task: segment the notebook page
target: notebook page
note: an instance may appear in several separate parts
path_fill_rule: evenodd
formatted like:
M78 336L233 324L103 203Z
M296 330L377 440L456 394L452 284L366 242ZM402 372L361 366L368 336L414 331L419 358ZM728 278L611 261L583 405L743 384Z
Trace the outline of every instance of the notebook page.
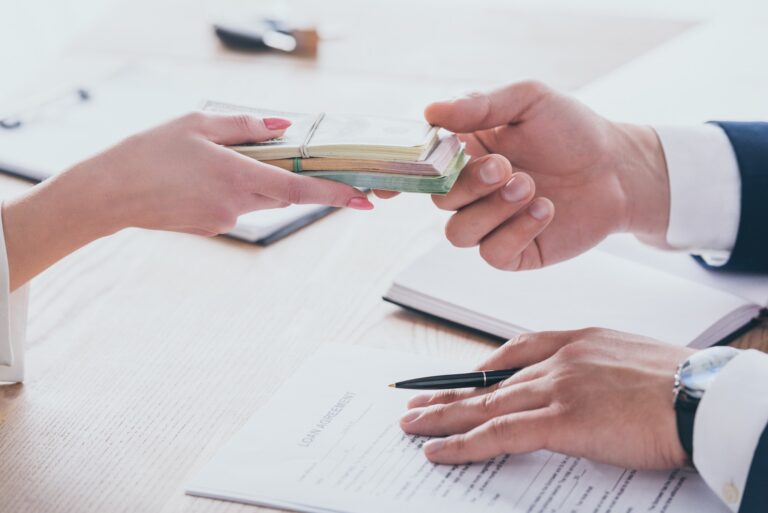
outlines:
M305 511L319 512L422 513L429 510L447 513L557 511L579 513L616 511L717 512L728 511L696 474L680 471L638 472L541 451L527 455L497 457L485 462L463 465L433 465L424 458L421 447L427 438L403 434L397 423L412 392L387 388L386 383L419 375L466 370L468 363L458 364L415 355L350 346L327 345L314 355L202 470L187 488L189 494Z
M604 252L594 250L568 261L534 271L508 272L494 269L479 257L476 250L458 249L443 241L396 277L397 285L460 308L471 314L487 316L527 331L568 330L596 326L643 335L673 344L685 345L694 340L710 326L737 309L751 306L750 301Z

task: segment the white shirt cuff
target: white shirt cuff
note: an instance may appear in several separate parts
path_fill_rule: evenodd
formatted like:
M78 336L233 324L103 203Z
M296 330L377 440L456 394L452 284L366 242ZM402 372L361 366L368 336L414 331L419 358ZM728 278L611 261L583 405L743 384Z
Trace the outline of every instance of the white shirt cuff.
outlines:
M747 350L736 356L721 370L701 400L694 421L693 444L694 464L702 477L734 513L739 509L755 451L768 422L768 355L755 350Z
M667 233L667 242L671 247L700 255L711 265L722 265L726 263L735 244L740 220L741 196L741 179L735 154L728 138L722 129L715 125L706 124L697 126L664 126L654 127L663 147L667 165L670 189L670 218Z
M28 286L22 287L10 294L10 284L8 262L2 222L0 218L0 383L7 382L22 382L24 373L24 346L26 338L26 331L28 296Z

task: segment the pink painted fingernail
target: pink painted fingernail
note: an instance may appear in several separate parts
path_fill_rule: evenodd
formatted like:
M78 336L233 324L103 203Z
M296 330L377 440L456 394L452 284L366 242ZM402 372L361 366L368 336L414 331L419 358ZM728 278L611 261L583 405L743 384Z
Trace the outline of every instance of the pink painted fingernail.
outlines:
M435 454L441 451L445 446L445 439L435 439L427 442L424 446L424 450L426 454L430 455Z
M528 179L523 176L515 176L502 188L501 192L502 198L506 201L512 203L519 202L525 199L529 194L531 190L531 186Z
M361 197L356 197L349 200L347 204L347 207L358 210L373 210L374 206L367 198Z
M291 126L292 122L290 120L282 118L263 118L263 121L267 129L272 130L282 130L286 129Z
M422 411L418 409L408 411L402 418L401 416L401 422L406 424L412 422L418 418L421 415Z
M531 216L540 221L546 220L551 213L551 207L548 201L541 199L537 199L529 206L528 210Z

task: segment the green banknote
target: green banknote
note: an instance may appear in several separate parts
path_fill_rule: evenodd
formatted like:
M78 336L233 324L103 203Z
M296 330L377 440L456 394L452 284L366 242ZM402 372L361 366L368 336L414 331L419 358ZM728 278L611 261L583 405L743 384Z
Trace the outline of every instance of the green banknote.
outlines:
M445 194L450 191L469 159L462 149L457 154L451 162L446 172L440 176L424 176L402 175L388 173L343 171L300 171L303 175L328 179L345 183L356 187L414 193Z

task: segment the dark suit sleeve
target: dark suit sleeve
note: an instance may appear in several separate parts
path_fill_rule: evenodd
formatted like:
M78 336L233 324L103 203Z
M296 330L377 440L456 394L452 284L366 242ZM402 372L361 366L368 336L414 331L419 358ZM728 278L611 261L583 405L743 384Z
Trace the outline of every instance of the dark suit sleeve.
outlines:
M743 498L739 509L739 513L764 513L768 508L768 426L763 432L753 457L748 478L745 486Z
M741 178L741 199L740 220L737 238L729 260L724 266L711 268L717 270L745 272L768 272L768 122L713 122L724 130L735 152Z

